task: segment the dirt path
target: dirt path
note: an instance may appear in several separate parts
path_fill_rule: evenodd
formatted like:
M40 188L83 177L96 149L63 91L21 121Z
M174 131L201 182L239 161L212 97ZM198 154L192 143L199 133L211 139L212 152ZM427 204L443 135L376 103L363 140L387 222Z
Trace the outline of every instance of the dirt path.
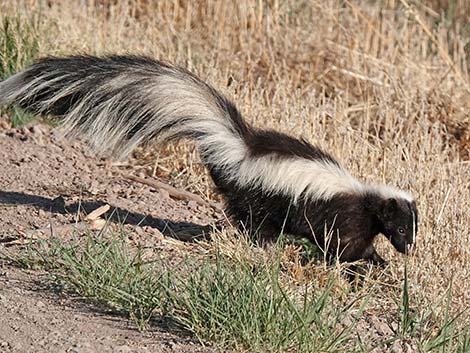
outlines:
M89 153L84 145L76 141L69 142L59 139L48 126L38 125L21 129L11 129L3 122L0 132L0 248L24 232L52 225L57 226L73 223L79 209L87 213L104 204L111 205L113 212L107 213L114 221L123 223L132 230L132 240L156 251L173 251L165 242L161 232L169 225L174 228L207 224L214 220L213 211L191 202L173 200L164 192L131 182L119 176L119 171L104 160L100 160ZM136 330L128 320L100 312L77 298L64 297L51 287L51 282L46 276L37 272L26 272L0 262L0 352L212 352L211 348L205 348L187 338L166 332L162 328L152 327L150 331L143 333Z
M9 267L1 267L0 286L0 352L68 352L73 353L114 352L118 353L143 352L214 352L209 348L204 348L191 339L168 333L154 325L148 332L138 332L129 320L103 312L78 298L73 298L61 295L51 284L46 275L36 273L28 273Z

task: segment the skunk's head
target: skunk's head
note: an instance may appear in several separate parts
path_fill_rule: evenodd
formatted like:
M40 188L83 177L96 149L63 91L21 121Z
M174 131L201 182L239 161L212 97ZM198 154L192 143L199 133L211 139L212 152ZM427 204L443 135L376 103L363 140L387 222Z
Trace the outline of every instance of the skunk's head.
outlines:
M394 247L401 253L407 253L414 247L418 228L418 215L415 201L411 201L407 199L398 197L396 198L387 198L382 200L377 215L380 222L381 231L391 242Z

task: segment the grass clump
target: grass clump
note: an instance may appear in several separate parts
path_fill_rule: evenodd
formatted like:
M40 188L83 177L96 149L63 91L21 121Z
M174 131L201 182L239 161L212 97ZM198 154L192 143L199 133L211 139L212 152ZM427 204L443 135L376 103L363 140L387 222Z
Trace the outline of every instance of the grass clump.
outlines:
M433 306L418 305L409 289L408 276L406 270L402 289L396 296L399 303L395 316L389 324L395 322L396 326L388 337L370 339L364 325L370 320L371 314L368 308L375 294L373 286L359 292L351 292L344 288L340 294L333 275L323 286L314 281L298 285L282 269L279 257L274 256L268 262L254 263L227 257L218 253L210 259L199 259L193 256L182 260L176 265L162 258L148 258L141 249L129 247L124 234L110 237L90 235L67 244L57 240L48 240L29 247L21 254L6 256L10 262L22 267L46 269L67 290L87 298L100 305L133 320L139 329L146 329L153 321L177 332L183 331L191 333L202 343L211 342L224 349L261 352L360 352L409 346L419 352L467 352L470 345L470 328L458 324L464 312L452 315L450 311L451 291Z
M351 326L343 326L342 321L347 315L352 306L357 305L360 309L365 301L357 299L348 304L335 306L331 291L332 281L325 288L317 289L307 285L300 290L281 283L279 268L274 262L256 269L241 263L228 262L221 257L217 257L214 264L204 264L187 278L177 280L179 291L168 292L173 308L172 316L182 325L194 333L200 338L217 342L224 347L235 347L242 350L267 351L330 352L341 352L343 347L351 340L350 332Z
M65 288L105 306L134 320L139 328L146 328L153 319L165 322L170 327L189 331L202 342L214 342L220 347L240 350L263 351L332 352L342 352L345 346L351 345L351 331L355 318L359 316L365 303L363 298L340 304L335 303L331 290L333 282L321 289L307 284L302 289L283 283L278 260L258 266L249 265L220 255L211 260L186 259L178 266L167 266L162 259L145 259L141 250L130 251L122 236L106 240L100 237L88 236L85 241L67 245L57 241L44 242L19 256L10 257L10 261L22 266L43 268L50 272ZM349 324L342 323L346 316L350 317Z
M5 79L32 63L39 53L39 32L40 34L38 18L33 18L26 20L19 16L13 17L5 16L2 20L0 30L0 80ZM11 108L11 122L13 127L21 127L33 120L34 115L26 112L17 107Z
M4 79L20 70L31 63L37 56L39 52L39 22L37 18L33 18L29 20L24 20L21 16L13 17L5 16L2 20L0 31L0 79Z
M129 316L141 330L146 328L154 312L162 301L159 298L159 290L165 286L159 281L164 279L158 277L151 266L145 263L142 257L142 253L139 249L133 254L127 250L124 238L118 237L106 240L88 236L86 240L63 244L58 240L44 241L33 246L29 246L22 255L10 255L6 257L16 265L28 268L43 269L49 272L63 285L65 289L76 293L121 314Z

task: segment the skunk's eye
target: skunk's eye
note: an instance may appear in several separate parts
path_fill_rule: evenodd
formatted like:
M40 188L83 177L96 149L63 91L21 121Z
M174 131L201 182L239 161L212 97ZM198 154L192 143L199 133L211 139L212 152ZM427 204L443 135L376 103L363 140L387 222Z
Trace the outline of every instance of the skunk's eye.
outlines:
M405 231L403 227L398 227L398 230L399 234L403 235L404 233L405 235Z

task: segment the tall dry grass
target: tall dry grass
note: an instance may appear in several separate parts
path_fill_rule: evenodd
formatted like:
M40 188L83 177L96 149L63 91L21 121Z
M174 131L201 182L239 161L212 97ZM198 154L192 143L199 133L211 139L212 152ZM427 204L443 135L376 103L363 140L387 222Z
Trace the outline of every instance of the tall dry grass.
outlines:
M1 16L21 14L24 18L39 14L43 25L40 53L59 55L74 53L137 53L149 55L187 67L231 97L249 121L260 126L267 126L306 138L334 154L358 177L367 181L382 181L411 191L417 197L420 219L417 254L406 259L392 250L389 244L381 240L379 246L391 265L371 302L372 309L381 312L397 306L391 293L400 286L406 261L408 268L410 295L428 308L444 293L452 281L452 311L456 312L470 306L470 96L469 55L468 2L455 0L422 2L404 0L362 1L293 1L225 1L207 0L193 1L108 0L85 1L30 1L0 2ZM158 150L148 149L137 152L142 165L149 170L174 178L176 182L212 198L211 184L191 144L183 143Z

